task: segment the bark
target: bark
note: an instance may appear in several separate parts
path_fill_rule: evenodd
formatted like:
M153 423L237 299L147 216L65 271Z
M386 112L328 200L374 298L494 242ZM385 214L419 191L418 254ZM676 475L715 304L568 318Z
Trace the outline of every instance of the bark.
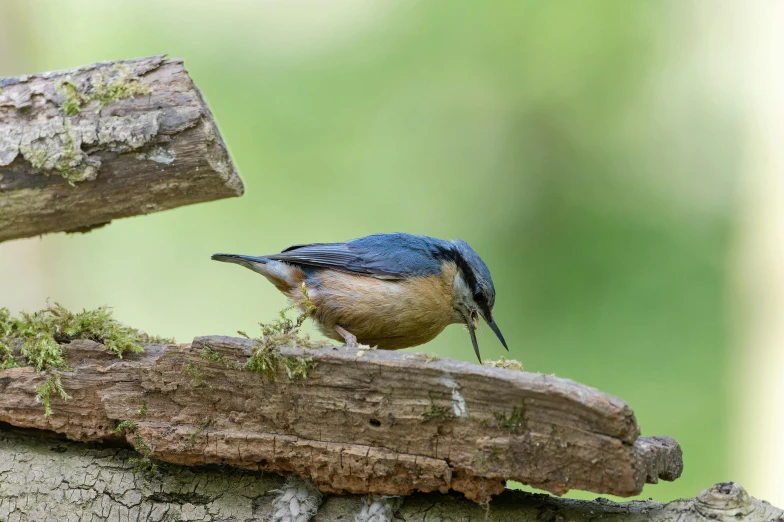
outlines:
M573 488L625 496L640 494L644 483L676 479L682 471L681 450L674 440L664 437L640 437L633 411L620 399L566 379L553 376L481 366L444 359L429 362L410 353L375 350L361 351L337 346L318 348L282 347L273 378L242 369L254 346L251 340L204 336L184 345L147 345L144 353L117 359L100 344L80 339L69 344L68 361L73 370L62 373L62 383L71 400L52 399L53 414L46 418L34 395L47 378L27 366L0 371L0 420L15 426L49 430L79 441L119 439L112 431L123 420L135 423L123 435L130 444L153 447L155 460L185 465L221 464L294 475L313 481L323 492L396 495L455 490L480 503L503 491L505 480L517 480L560 495ZM288 378L284 363L309 368L305 379Z
M43 438L29 433L21 436L0 427L0 520L8 522L173 521L184 520L244 522L278 520L297 520L295 516L276 517L280 505L301 512L300 502L283 503L287 483L278 475L217 466L192 468L167 464L158 477L148 481L128 463L135 453L129 450L92 443L85 444ZM376 499L370 506L367 497L325 495L311 521L389 520L411 522L436 521L523 521L540 522L605 520L609 522L664 521L695 522L781 521L784 511L748 496L738 484L726 483L713 486L695 498L668 503L640 502L616 503L601 499L592 502L571 500L507 490L493 499L486 507L474 504L461 496L435 493L415 494L404 499ZM367 515L374 505L389 506L386 517L371 518Z
M243 185L234 167L207 105L185 70L181 60L169 60L160 56L123 61L100 63L66 71L0 79L0 241L60 231L83 231L106 224L113 219L164 210L188 204L242 195Z

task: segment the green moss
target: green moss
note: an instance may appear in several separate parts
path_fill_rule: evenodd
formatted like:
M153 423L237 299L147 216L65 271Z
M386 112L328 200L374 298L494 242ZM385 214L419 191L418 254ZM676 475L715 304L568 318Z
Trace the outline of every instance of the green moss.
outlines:
M524 371L522 363L518 361L514 360L508 360L502 356L500 360L494 361L484 361L482 364L486 366L509 369L520 371Z
M64 122L65 130L63 136L64 142L60 152L61 152L60 160L55 164L54 168L71 186L75 186L75 182L83 180L85 167L78 169L82 162L82 156L81 151L77 151L70 131L70 125L67 120Z
M497 447L491 447L493 448L483 450L475 449L473 453L472 462L480 463L481 464L496 463L501 462L501 449Z
M284 371L290 380L301 379L306 379L317 364L311 357L285 356L280 353L279 348L283 346L298 346L304 348L319 348L329 344L324 342L314 342L306 335L300 335L299 330L306 319L315 312L315 306L310 299L303 282L302 289L303 297L302 301L280 312L280 318L270 323L260 323L262 336L254 339L255 343L252 356L247 361L245 369L256 372L273 381L277 380L279 371ZM303 311L295 321L286 316L286 311L298 306ZM241 335L248 337L244 332L237 332Z
M128 352L143 352L141 343L170 342L174 341L150 336L140 331L121 324L112 317L110 309L106 307L74 313L57 303L43 310L30 313L23 312L15 319L6 308L0 309L0 369L18 366L32 366L40 373L47 372L48 376L44 384L36 388L36 396L43 405L47 416L51 414L50 399L54 393L65 399L70 398L63 389L59 371L66 370L67 344L76 339L89 339L106 346L119 357ZM14 358L13 343L19 343L19 358Z
M64 98L60 108L65 115L72 116L78 114L90 102L94 100L99 102L98 111L107 104L139 95L147 95L151 93L150 87L142 82L138 77L133 76L130 68L125 64L116 64L111 67L99 69L91 75L89 85L85 91L81 91L71 77L66 78L57 82L56 88Z
M144 402L138 411L137 409L137 416L142 417L146 415L148 407L148 405L145 401L145 404Z
M226 358L223 355L209 347L208 345L205 345L201 352L201 356L203 359L215 362L219 362L223 364L227 364L228 362Z
M132 420L121 421L111 432L116 434L132 432L131 444L140 456L131 458L128 461L134 471L139 473L145 478L145 484L149 484L148 480L159 477L159 470L158 466L151 458L154 453L154 447L150 446L139 434L137 424Z
M276 381L280 370L284 370L289 380L303 379L307 379L310 373L318 364L310 357L289 357L282 355L276 347L262 346L258 345L254 347L253 354L246 364L246 369L261 374L271 381Z
M44 406L44 416L49 417L52 413L50 404L51 394L56 393L62 400L68 400L72 398L65 392L63 388L59 371L55 370L50 371L44 384L36 387L36 399Z
M92 88L90 95L93 99L98 100L102 105L133 97L139 95L148 95L152 92L149 86L141 82L140 78L133 76L130 67L125 64L117 64L108 69L100 69L92 75L90 81Z
M199 388L205 384L204 377L204 373L202 369L195 365L194 365L193 361L189 359L186 364L185 371L191 378L189 386L193 388Z
M225 356L205 345L200 354L203 359L214 362L219 362L224 366L229 369L236 370L243 369L243 366L236 362L226 359Z
M125 430L135 430L136 426L135 421L131 420L126 420L119 423L112 431L112 433L117 434L124 433Z
M79 113L82 106L89 102L89 98L84 94L79 92L78 86L74 83L71 77L64 78L56 83L56 89L63 95L64 100L60 107L64 114L69 116L73 116Z
M520 407L515 407L509 415L509 416L504 412L493 412L493 416L495 421L495 427L496 427L508 430L512 435L520 435L525 429L525 408L523 403Z
M186 450L192 447L195 443L197 437L208 427L210 423L210 419L206 419L194 432L188 434L188 438L183 446L183 450Z
M168 343L174 340L150 336L136 329L124 325L113 318L110 308L104 307L75 313L69 311L60 304L56 303L43 310L31 313L21 312L19 319L10 319L11 329L9 337L23 339L22 352L37 370L45 370L48 366L61 367L64 363L63 345L77 339L88 339L105 345L120 358L127 352L143 352L142 343Z
M422 413L423 422L428 422L431 420L439 420L444 421L449 420L454 418L451 408L436 405L431 397L430 407Z
M410 358L417 360L422 360L429 363L429 362L433 362L438 360L441 358L437 355L428 353L416 353Z

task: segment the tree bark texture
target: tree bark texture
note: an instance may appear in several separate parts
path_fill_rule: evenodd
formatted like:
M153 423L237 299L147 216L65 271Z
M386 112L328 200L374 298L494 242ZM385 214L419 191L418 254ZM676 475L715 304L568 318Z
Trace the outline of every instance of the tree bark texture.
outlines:
M34 395L48 377L27 366L0 371L0 420L15 426L48 430L78 441L116 440L121 436L111 432L120 422L133 421L133 428L125 430L123 437L137 448L141 441L154 450L153 459L182 465L227 464L245 469L290 474L310 480L323 492L394 495L455 490L480 503L503 491L505 480L516 480L561 495L572 488L624 496L639 494L645 483L676 479L682 471L681 450L675 441L666 437L640 437L633 411L620 399L566 379L546 375L482 366L445 359L429 361L411 353L330 346L321 348L281 347L279 353L287 361L310 362L306 379L289 378L284 365L279 363L271 377L242 369L254 349L251 340L222 337L200 337L191 344L145 346L145 352L118 359L102 345L81 339L68 344L68 362L72 369L62 373L62 383L71 400L52 399L53 414L47 418Z
M84 231L107 223L113 219L164 210L188 204L241 195L244 189L208 107L180 61L158 56L131 60L99 63L71 70L0 79L0 241L62 231Z
M321 498L314 516L299 516L303 506L289 499L281 516L280 501L285 499L286 482L282 476L222 466L191 467L166 465L157 479L147 480L128 463L136 453L130 450L93 443L78 443L45 438L29 433L23 436L0 427L0 519L5 522L200 521L256 522L310 520L317 522L351 521L398 522L450 521L529 522L586 522L599 519L610 522L708 522L768 522L782 520L784 511L749 496L739 485L731 483L718 484L702 492L696 499L680 500L667 504L640 501L617 503L601 499L592 502L561 499L549 496L506 490L485 506L472 503L460 495L435 493L414 495L401 499L389 499L385 516L367 516L375 504L383 504L384 500L351 495L326 495Z

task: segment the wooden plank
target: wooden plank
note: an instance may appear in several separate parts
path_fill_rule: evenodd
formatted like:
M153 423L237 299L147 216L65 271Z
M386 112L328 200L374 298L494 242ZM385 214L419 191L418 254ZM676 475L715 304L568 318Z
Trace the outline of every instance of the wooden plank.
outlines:
M572 488L625 496L640 494L644 483L676 479L683 468L680 449L674 440L664 437L640 437L633 411L620 399L567 379L442 359L429 362L411 353L376 350L361 351L335 346L319 348L282 347L279 352L288 359L311 358L315 365L305 379L289 380L284 368L278 367L276 380L242 369L253 348L252 340L202 336L185 345L146 345L144 354L134 354L121 361L93 341L77 340L69 344L68 359L74 370L62 373L62 382L71 400L52 399L53 416L45 417L34 391L47 378L28 367L0 370L0 421L21 427L47 429L84 442L118 437L111 432L122 421L134 420L135 427L124 434L132 445L138 435L154 450L154 459L185 465L224 463L250 470L263 470L306 477L325 492L406 495L416 492L457 490L478 503L504 490L505 480L517 480L561 495Z
M86 231L118 218L154 212L184 205L241 195L244 189L208 107L180 61L158 56L131 60L99 63L71 70L0 79L0 241L62 231Z

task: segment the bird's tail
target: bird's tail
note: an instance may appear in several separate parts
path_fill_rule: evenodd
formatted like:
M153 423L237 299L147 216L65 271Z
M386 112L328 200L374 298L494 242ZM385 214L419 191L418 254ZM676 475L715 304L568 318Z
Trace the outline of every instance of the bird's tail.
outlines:
M214 254L210 257L213 260L238 264L253 269L254 266L258 264L265 264L269 261L268 258L243 255L231 254Z
M231 254L214 254L210 257L213 260L238 264L256 272L264 276L278 288L282 292L290 296L298 296L300 293L300 286L305 278L301 269L284 262L272 260L262 257Z

